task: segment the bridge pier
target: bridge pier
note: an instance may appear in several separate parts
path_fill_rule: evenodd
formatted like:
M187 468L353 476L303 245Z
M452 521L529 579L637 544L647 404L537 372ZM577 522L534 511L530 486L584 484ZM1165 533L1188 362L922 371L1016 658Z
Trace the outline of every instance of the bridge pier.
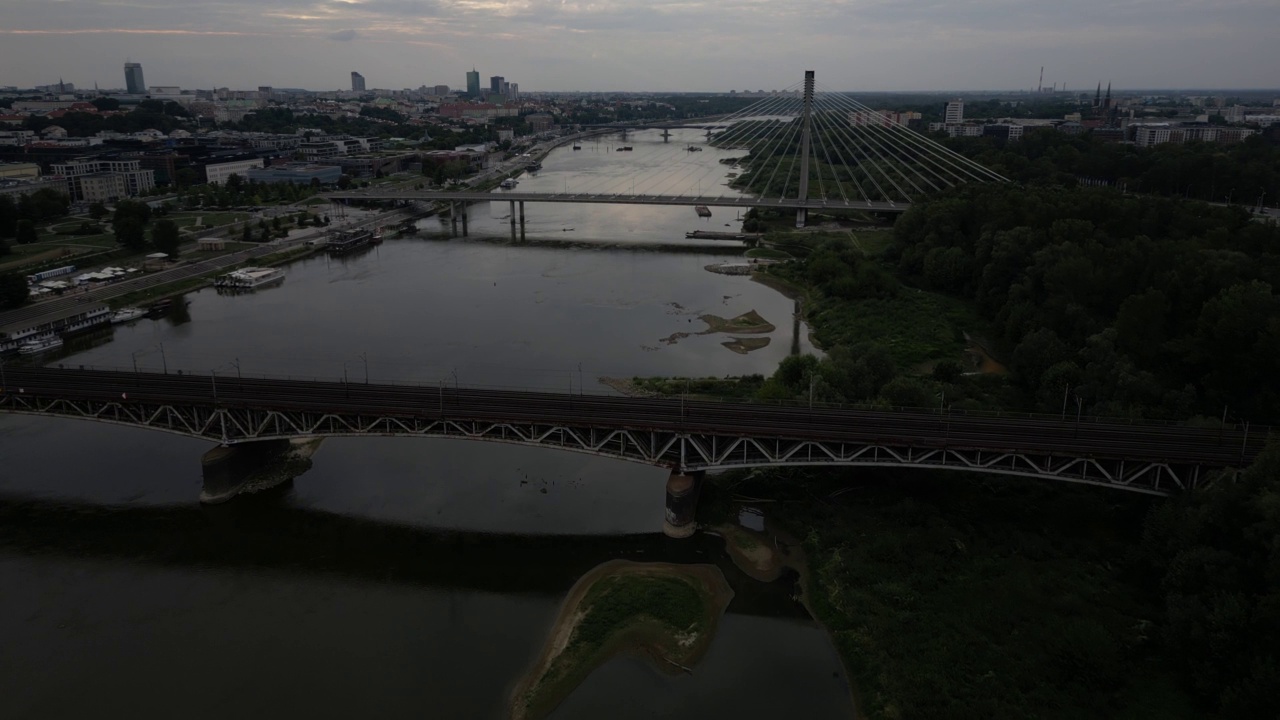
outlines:
M509 216L510 224L514 227L517 221L516 216L516 210L515 201L509 201Z
M239 494L265 490L293 479L305 473L311 466L310 456L319 445L320 439L301 438L293 440L267 440L216 446L205 453L201 458L203 482L200 503L218 504L229 500Z
M462 205L461 215L462 235L464 237L468 236L468 220L467 205L464 201L461 205Z
M705 473L700 471L684 474L674 470L666 483L666 498L665 517L663 525L663 533L672 538L682 539L692 536L696 530L696 506Z
M662 136L664 143L669 143L670 133L668 129L664 129Z
M458 233L457 210L457 203L453 202L450 202L450 218L452 229L452 235L456 237Z
M796 223L796 228L804 228L807 220L807 208L797 208Z

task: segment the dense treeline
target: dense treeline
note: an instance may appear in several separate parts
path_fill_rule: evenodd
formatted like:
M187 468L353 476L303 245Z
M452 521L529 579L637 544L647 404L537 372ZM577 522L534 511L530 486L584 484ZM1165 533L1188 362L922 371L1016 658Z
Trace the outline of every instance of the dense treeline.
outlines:
M26 117L22 128L38 132L55 125L63 128L72 137L90 137L102 131L129 133L152 129L166 133L188 125L189 115L185 108L173 101L163 102L155 100L145 100L129 113L106 116L83 112L70 112L57 119L33 115Z
M1280 381L1271 370L1280 351L1280 300L1273 290L1280 285L1280 227L1252 221L1245 211L1162 199L1126 197L1114 192L986 186L969 188L913 208L897 222L894 249L900 274L937 290L973 299L991 326L994 338L1010 349L1014 381L1044 409L1056 408L1068 386L1093 411L1114 415L1184 418L1193 414L1217 415L1225 405L1242 418L1271 419L1280 400Z
M33 193L19 195L16 199L10 195L0 195L0 254L5 254L9 251L5 240L15 238L19 244L26 244L36 240L35 224L62 217L68 214L70 205L69 195L50 188L42 188Z
M1077 185L1081 179L1101 181L1124 187L1129 192L1157 194L1209 201L1253 205L1268 197L1273 205L1280 200L1280 147L1263 136L1255 135L1235 144L1169 143L1147 148L1098 140L1088 133L1074 136L1048 129L1027 132L1019 141L1006 143L992 138L963 138L946 141L949 146L1013 180L1025 183L1051 183L1069 187Z
M1160 505L1147 519L1142 550L1150 588L1163 596L1165 613L1163 635L1168 655L1183 670L1189 691L1217 718L1274 718L1280 687L1280 548L1275 538L1280 537L1280 441L1274 440L1237 482L1222 481L1204 491Z
M318 181L306 186L292 183L267 183L247 180L234 173L223 183L194 185L177 189L177 205L190 209L215 207L220 208L249 205L260 205L266 202L278 201L291 203L303 200L315 194L320 186ZM349 186L350 181L348 177L345 184Z

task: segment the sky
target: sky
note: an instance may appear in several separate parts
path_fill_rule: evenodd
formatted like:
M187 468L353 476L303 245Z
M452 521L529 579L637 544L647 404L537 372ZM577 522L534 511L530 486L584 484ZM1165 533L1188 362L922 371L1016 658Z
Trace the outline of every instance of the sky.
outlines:
M350 71L361 71L369 88L398 89L440 84L465 88L465 72L475 66L487 87L489 75L503 75L523 90L724 91L786 88L799 82L808 68L827 89L861 91L1034 90L1042 65L1046 83L1086 91L1111 81L1118 88L1275 88L1280 86L1280 43L1275 40L1277 0L0 0L0 86L50 84L61 78L80 87L123 88L125 60L142 63L148 85L253 89L261 85L327 90L350 89Z

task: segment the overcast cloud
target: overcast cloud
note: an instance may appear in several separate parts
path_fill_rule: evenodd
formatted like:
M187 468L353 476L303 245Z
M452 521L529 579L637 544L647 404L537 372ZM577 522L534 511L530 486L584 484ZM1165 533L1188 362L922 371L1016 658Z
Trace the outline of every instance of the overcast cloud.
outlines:
M465 72L474 66L483 76L503 75L526 90L641 90L716 91L783 88L795 84L809 68L827 88L859 90L1020 89L1034 87L1042 64L1046 82L1083 90L1111 80L1118 88L1276 88L1280 43L1274 40L1277 0L647 0L0 0L0 85L48 84L62 78L83 87L121 88L125 59L142 63L148 84L251 89L260 86L347 89L351 70L362 72L369 88L401 88L440 84L463 87Z

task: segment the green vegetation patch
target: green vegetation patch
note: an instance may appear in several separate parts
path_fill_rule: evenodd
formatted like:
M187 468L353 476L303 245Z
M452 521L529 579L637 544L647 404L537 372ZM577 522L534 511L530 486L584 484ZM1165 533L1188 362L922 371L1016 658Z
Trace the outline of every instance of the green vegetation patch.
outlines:
M809 562L808 605L832 635L857 690L860 716L870 718L963 718L1195 717L1163 654L1153 622L1161 613L1160 602L1133 581L1129 559L1151 499L1062 484L956 474L842 470L819 472L768 472L740 482L733 492L779 500L772 506L776 518L802 537Z
M571 589L540 658L518 685L512 699L511 718L536 720L550 714L594 669L620 652L636 652L649 658L661 672L687 672L707 650L717 622L733 594L719 569L710 565L681 565L611 561L589 572Z
M873 342L885 348L900 367L908 367L933 359L958 358L966 346L964 332L985 326L972 304L943 294L911 288L903 288L895 295L884 298L876 297L849 299L834 297L821 297L810 309L806 316L814 331L814 339L823 347Z

